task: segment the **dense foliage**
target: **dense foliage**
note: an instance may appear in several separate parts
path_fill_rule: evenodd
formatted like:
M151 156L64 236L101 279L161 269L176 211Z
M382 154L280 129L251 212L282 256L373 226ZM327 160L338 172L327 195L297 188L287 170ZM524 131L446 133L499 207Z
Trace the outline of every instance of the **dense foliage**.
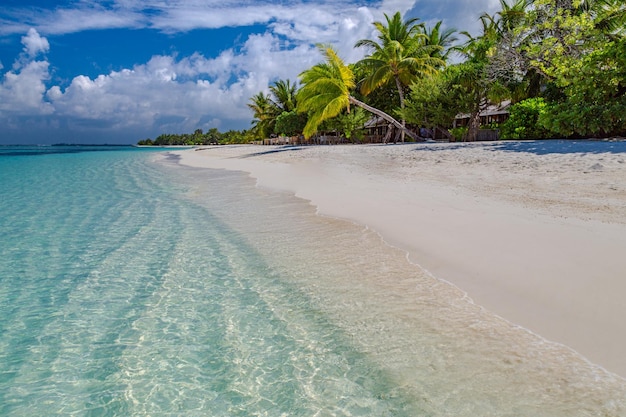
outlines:
M320 47L324 61L300 73L300 87L288 80L279 80L250 99L249 106L253 113L252 128L248 131L223 134L195 132L189 135L160 135L152 144L197 144L252 141L278 135L310 137L321 130L338 132L350 140L359 141L368 113L352 111L356 105L385 120L398 131L415 138L414 131L421 127L445 131L452 128L456 115L467 114L470 120L462 130L465 140L475 140L481 123L481 113L491 105L507 100L512 102L509 120L501 126L502 138L529 139L560 137L601 137L626 135L626 4L621 0L500 0L501 10L493 15L483 14L480 19L483 28L478 36L457 32L466 39L461 45L455 29L442 29L442 22L428 28L416 18L403 20L400 13L385 17L385 22L373 22L376 38L360 40L354 47L367 48L368 56L353 65L346 65L331 47ZM449 60L454 53L461 57L461 62L450 65ZM412 126L412 132L405 128L406 121Z
M197 129L193 134L162 134L153 140L149 139L140 140L138 143L139 146L182 146L209 145L229 143L246 143L250 141L251 136L249 131L241 131L231 130L224 133L219 132L217 128L213 128L204 134L202 129Z
M287 137L295 136L301 134L306 124L307 120L306 115L300 114L293 110L289 112L284 112L276 118L274 132L278 132L282 136L289 136Z
M539 122L540 118L545 118L547 113L547 105L545 101L541 96L524 100L513 105L510 109L510 117L501 125L501 138L506 139L537 139L548 138L551 134L549 130L542 126Z
M478 128L478 113L489 104L508 99L518 103L512 107L509 121L502 128L502 138L528 139L558 137L605 137L615 135L626 135L626 40L625 36L626 7L622 1L612 0L581 1L551 0L518 0L511 4L501 0L502 10L493 16L483 15L483 34L476 38L471 38L461 49L467 60L449 68L466 66L466 77L460 77L451 83L446 71L438 73L435 77L443 80L420 80L421 87L413 86L407 107L411 114L406 114L407 120L427 120L433 123L445 123L446 118L434 117L433 110L427 108L426 90L433 85L440 86L433 98L433 105L438 113L455 112L471 114L468 136L471 140L471 131ZM453 106L449 97L462 90Z

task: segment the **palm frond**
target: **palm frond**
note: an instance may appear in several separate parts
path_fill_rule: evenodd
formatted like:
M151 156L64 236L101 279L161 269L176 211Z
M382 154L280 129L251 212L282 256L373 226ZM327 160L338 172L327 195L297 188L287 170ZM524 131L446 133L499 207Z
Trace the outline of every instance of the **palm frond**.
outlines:
M309 114L308 121L303 131L304 137L309 137L314 134L321 123L336 116L342 111L349 107L349 91L355 87L354 75L351 69L346 65L331 46L318 45L320 51L325 58L325 62L320 63L300 74L301 87L297 95L298 105L298 112Z

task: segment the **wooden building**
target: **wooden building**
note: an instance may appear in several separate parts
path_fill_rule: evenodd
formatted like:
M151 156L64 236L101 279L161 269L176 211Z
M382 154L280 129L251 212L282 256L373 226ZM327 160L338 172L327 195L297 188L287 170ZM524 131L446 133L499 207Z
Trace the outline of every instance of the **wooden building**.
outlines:
M485 126L502 123L508 119L509 115L509 109L511 105L511 100L506 100L501 103L489 105L486 109L480 112L480 125ZM454 128L467 126L469 124L470 114L460 114L455 117L453 124Z

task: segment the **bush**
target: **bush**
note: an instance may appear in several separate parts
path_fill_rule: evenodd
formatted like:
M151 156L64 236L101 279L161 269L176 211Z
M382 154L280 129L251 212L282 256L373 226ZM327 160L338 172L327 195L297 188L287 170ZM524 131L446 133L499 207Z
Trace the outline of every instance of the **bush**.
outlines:
M276 122L274 132L279 135L284 135L289 137L301 134L306 124L307 118L306 114L298 114L295 110L290 112L284 112L276 118Z
M551 132L540 123L541 116L547 111L547 105L543 98L538 97L524 100L511 106L509 118L505 122L501 124L500 137L503 139L543 139L552 137Z
M468 131L468 127L456 127L458 128L453 128L449 130L450 133L454 138L457 142L463 141Z
M583 104L568 102L550 105L540 119L540 123L559 135L566 137L599 137L622 136L626 133L626 122L622 115L626 114L626 99L622 99L623 104L618 100L600 104L585 103Z

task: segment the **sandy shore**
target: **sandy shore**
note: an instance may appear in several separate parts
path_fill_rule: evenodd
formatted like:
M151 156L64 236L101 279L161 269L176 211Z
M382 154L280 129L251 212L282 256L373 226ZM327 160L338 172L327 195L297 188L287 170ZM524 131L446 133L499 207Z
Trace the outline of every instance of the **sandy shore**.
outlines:
M463 144L354 145L292 148L251 146L219 146L196 150L175 151L185 165L250 172L260 186L289 191L312 202L321 214L342 218L366 225L380 233L387 242L408 252L410 260L440 279L451 282L466 292L479 305L552 341L565 344L610 371L626 377L626 303L622 300L626 292L626 143L562 142L507 142L503 143Z

